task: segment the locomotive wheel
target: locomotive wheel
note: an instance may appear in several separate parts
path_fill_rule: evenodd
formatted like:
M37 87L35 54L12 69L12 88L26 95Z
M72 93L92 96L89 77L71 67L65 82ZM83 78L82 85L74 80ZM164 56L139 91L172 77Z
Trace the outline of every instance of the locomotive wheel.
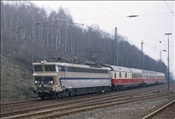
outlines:
M63 94L59 92L58 94L57 92L57 98L62 98Z
M73 90L69 92L69 94L71 97L75 95L75 91Z
M66 90L65 90L63 95L65 96L63 97L69 97L69 92Z
M105 87L100 87L100 93L104 93L105 91Z
M40 97L44 100L45 99L45 95L43 95Z
M62 98L62 97L59 93L58 98Z
M52 95L50 93L49 98L50 99L52 99Z
M38 96L42 99L44 100L46 97L47 96L43 93L39 93Z
M115 91L117 91L121 89L120 86L117 85L115 88Z

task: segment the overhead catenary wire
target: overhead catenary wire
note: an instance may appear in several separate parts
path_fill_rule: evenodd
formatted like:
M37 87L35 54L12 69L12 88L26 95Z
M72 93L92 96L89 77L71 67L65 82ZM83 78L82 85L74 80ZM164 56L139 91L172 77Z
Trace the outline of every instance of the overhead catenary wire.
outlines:
M138 34L134 36L139 36L146 39L152 39L157 41L157 43L161 40L158 40L152 37L147 35L147 36L139 34ZM157 15L161 15L172 14L169 12L165 13L161 13L151 14L143 14L138 16L150 16ZM117 16L107 9L105 8L103 8L111 14L116 16L114 17L103 17L106 18L118 18L123 19L127 17L125 16L126 17L121 16ZM98 17L93 17L93 16L90 18L85 20L95 19L99 19L99 20L104 18L100 17L102 18ZM156 49L154 47L156 46L152 46L147 43L144 45L147 46L153 49ZM123 29L119 27L117 27L120 29ZM134 25L132 24L131 24L132 26ZM137 27L135 26L134 26L135 28ZM137 29L141 30L138 28L137 28ZM134 35L134 33L131 34ZM135 40L134 42L136 43ZM136 42L139 43L141 42ZM100 8L99 6L98 8ZM131 41L130 39L129 41ZM161 50L160 48L159 50ZM83 10L84 12L84 9Z
M174 12L173 12L166 2L165 0L164 1L164 2L173 15L174 16L175 16Z
M144 41L144 45L149 47L153 49L156 49L154 48L157 47L155 48L159 50L163 50L165 49L156 48L158 47L149 45L149 43L145 42ZM141 42L130 40L128 41L138 43L140 44ZM172 53L173 53L173 52L172 51Z
M96 17L100 15L95 16L88 13L90 12L86 12L88 11L79 4L75 4L77 5L75 6L74 7L75 3L74 5L71 5L75 8L73 9L81 8L81 12L84 14L88 15L88 18L82 18L81 20L97 19L99 20L101 19L103 20L104 18L108 19L109 17L109 19L116 18L122 20L122 22L126 22L130 25L132 26L139 31L143 31L143 29L141 29L134 24L131 24L128 20L127 22L126 18L129 19L125 16L119 16L109 10L105 8L106 9L102 9L108 11L108 13L110 13L111 15L108 14L109 16L102 18L104 17ZM137 35L135 35L146 39L160 41L160 39L162 39L161 41L165 42L166 43L164 38L156 38L152 37L154 35L148 35L147 32L145 36L145 32L140 32L142 33L137 33ZM138 14L140 18L141 17L146 17L160 15L167 15L172 13L172 11L170 10L171 12L160 13L150 14ZM108 26L108 24L104 24L107 26ZM150 46L153 48L154 48L154 46ZM172 42L173 42L173 40L169 41ZM121 28L117 26L117 27L121 29ZM149 44L151 45L154 43L150 44L152 43ZM98 8L96 7L95 7L96 9ZM134 35L134 33L131 34ZM97 7L100 8L102 7ZM133 32L132 29L131 31ZM90 18L89 16L90 14ZM141 38L140 40L142 40ZM76 7L77 6L79 7Z
M88 13L86 9L84 8L79 4L74 4L72 5L70 6L74 8L72 9L76 9L76 11L78 11L83 12L81 13L85 14L89 16L89 15L92 17L90 18L81 18L81 20L97 19L102 19L107 18L111 19L112 18L118 18L125 19L128 17L124 16L119 16L113 13L113 11L109 10L104 7L99 5L98 3L97 5L99 6L97 8L95 3L92 7L94 7L96 9L102 8L102 10L104 10L111 14L111 17L103 17L105 18L101 17L102 18L98 17L97 16L99 15L92 16L92 15ZM149 16L160 15L164 15L171 14L172 10L171 11L171 12L158 13L144 14L137 14L140 16L138 17L143 16ZM153 38L153 37L149 35L145 35L145 33L142 33L145 38L147 37L147 38L159 41L159 39L162 39L162 41L166 39L158 38ZM137 31L141 31L143 29L141 29L136 26L133 27L139 30ZM81 11L78 9L76 8L81 8ZM108 26L108 24L106 24L104 25ZM60 1L61 3L62 5L62 1ZM125 22L129 22L127 21L125 20ZM131 24L130 22L129 24ZM139 35L141 35L140 33Z
M131 35L138 37L145 38L143 39L148 39L148 37L143 36L139 34L136 34L130 31L126 31L126 30L119 27L118 29L122 29L120 30L131 33ZM128 41L132 41L136 43L140 43L142 41L139 42L128 39ZM168 46L174 47L174 45L170 45ZM146 44L151 44L149 43L148 43ZM168 45L166 44L165 44L163 45ZM159 43L158 41L157 43ZM153 45L152 47L154 47Z
M97 17L91 16L91 18L87 18L83 19L80 20L85 20L98 19L99 20L105 18L119 18L123 19L127 16L123 17L124 16L110 17L111 16L107 17ZM141 16L148 16L159 15L163 15L170 14L170 12L166 12L168 13L162 13L152 14L148 14L138 15ZM155 38L149 37L147 34L147 36L139 34L135 36L139 36L143 38L144 37L146 39L151 39L155 40ZM155 46L148 45L148 43L147 43L144 45L150 47L153 49L156 49L154 48ZM89 15L91 15L89 13L82 8L82 11ZM113 13L109 11L112 15ZM119 27L117 27L120 29L123 29ZM129 41L131 41L130 39ZM159 41L158 39L157 41ZM137 43L139 43L138 41ZM159 50L161 50L160 48Z
M105 10L116 17L118 17L119 18L120 17L120 19L119 20L123 19L122 20L122 23L124 21L128 23L129 25L133 27L139 31L143 31L141 33L146 36L145 34L147 34L147 33L134 24L129 22L125 19L126 17L126 15L124 19L124 17L122 17L119 16L115 14L109 10L104 7L100 6L98 3L98 7L99 5L102 9L103 7L103 10ZM152 37L152 36L151 34L150 38L155 40L158 39L160 39L165 40L162 38L156 38ZM148 13L147 15L149 15ZM145 13L145 15L146 15L146 14ZM151 15L151 14L150 13L150 15ZM144 15L143 14L143 16L144 16ZM158 41L159 40L157 40L157 41Z
M114 13L109 10L105 8L103 8L103 11L105 9L106 11L113 15L115 15L115 17L106 17L102 18L101 16L101 18L99 17L93 16L86 11L83 7L78 4L79 5L76 4L72 5L71 5L74 9L81 8L81 10L83 13L87 13L85 14L89 16L90 14L91 18L84 18L86 19L82 18L80 19L83 20L87 20L94 19L98 19L111 18L109 19L114 18L121 18L123 19L127 17L125 16L126 17L122 16L118 16L117 14L117 17L116 16ZM147 16L162 15L171 14L171 12L167 12L165 13L161 13L149 14L145 14L139 15L139 17L142 16ZM148 35L145 35L145 32L142 36L142 37L149 39L150 39L159 41L161 41ZM139 30L140 32L140 28L137 28ZM140 33L139 35L140 37L141 35ZM164 40L166 39L162 39L162 41ZM134 28L136 28L136 27L135 25ZM106 24L107 26L109 25L107 24ZM99 6L98 8L100 8Z
M141 30L141 29L130 23L129 24L133 26L135 27L133 28L139 29L137 30L144 32L142 33L146 33ZM107 9L103 7L103 8L111 14L115 15L116 16L114 13ZM151 37L151 39L158 41L159 41L161 40L157 40L157 38L155 38ZM121 17L123 21L127 22L129 21L127 21L123 18ZM165 41L165 39L161 38L158 39L162 39L162 41ZM150 15L151 17L151 14L147 14L148 17ZM144 16L143 14L142 16ZM121 20L120 18L119 20ZM161 13L160 12L160 14L161 14ZM168 14L169 14L169 13L168 12ZM145 16L146 16L146 15L145 14ZM117 15L117 17L118 17L118 16ZM172 40L172 42L173 42L173 41ZM172 45L172 47L173 47L173 46Z
M122 19L127 17L125 16L118 16L110 17L112 16L108 16L106 17L101 17L87 18L83 18L85 19L81 18L81 20L94 20L98 19L96 20L105 19L117 19L115 18L119 19L122 18ZM139 17L147 17L151 16L164 15L168 15L172 13L170 12L165 12L167 13L162 13L148 14L138 14Z
M105 18L101 17L102 18L98 17L95 17L91 15L85 10L83 9L85 8L80 7L78 4L78 9L79 7L82 8L81 10L88 15L92 16L90 17L92 18L87 18L85 19L81 18L81 20L85 20L96 19L100 20L101 19L108 18L112 19L110 18L116 18L121 19L119 18L124 19L126 18L126 16L118 16L117 14L117 16L114 14L112 14L114 13L105 8L103 8L111 14L116 16L114 17L103 17ZM151 16L160 15L164 15L171 14L171 12L165 12L167 13L162 13L148 14L140 14L139 17L141 16L145 17L146 16ZM152 37L147 35L148 36L142 35L138 34L140 35L137 34L137 36L139 36L146 39L152 39L157 41L161 41L159 40L158 40ZM149 46L152 48L154 48L154 46ZM76 9L77 7L73 7ZM134 25L130 23L132 26ZM140 28L136 28L138 29L140 30ZM134 24L135 29L136 27ZM120 26L119 28L121 29Z
M95 18L96 17L92 15L87 12L83 7L78 4L79 5L75 4L71 6L74 8L74 9L81 8L81 12L86 13L86 15L90 16L90 18L86 18L84 19L82 18L76 20L91 20ZM105 25L109 27L109 25L107 24ZM88 27L89 27L89 25L85 25ZM76 7L75 8L75 6L76 6ZM79 10L80 9L78 9L78 10Z
M163 15L167 15L172 13L170 12L164 12L166 13L161 13L149 14L139 14L141 15L138 14L139 17L145 17L152 16Z

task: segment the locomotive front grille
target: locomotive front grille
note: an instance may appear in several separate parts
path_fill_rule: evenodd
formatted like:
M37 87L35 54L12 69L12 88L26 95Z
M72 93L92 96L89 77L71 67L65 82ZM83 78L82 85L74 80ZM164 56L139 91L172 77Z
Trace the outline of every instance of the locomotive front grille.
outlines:
M41 87L37 87L37 90L40 91L53 91L53 88L51 87L46 87L42 85Z

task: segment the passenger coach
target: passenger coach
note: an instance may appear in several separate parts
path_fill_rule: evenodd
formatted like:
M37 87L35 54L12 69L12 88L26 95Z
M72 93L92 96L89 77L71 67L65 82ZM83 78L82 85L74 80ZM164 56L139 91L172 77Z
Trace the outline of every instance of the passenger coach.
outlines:
M111 81L112 89L115 90L119 90L119 89L135 87L142 86L158 84L162 84L166 82L165 79L165 75L164 73L151 71L138 69L132 68L123 67L110 65L108 66L111 67Z

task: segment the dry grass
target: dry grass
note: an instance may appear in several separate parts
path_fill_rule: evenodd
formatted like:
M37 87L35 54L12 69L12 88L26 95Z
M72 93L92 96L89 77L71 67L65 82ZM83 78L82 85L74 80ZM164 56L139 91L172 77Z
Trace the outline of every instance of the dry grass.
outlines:
M32 86L32 71L30 69L26 69L25 65L22 64L17 62L16 60L11 57L1 54L1 99L8 98L14 98L29 97L33 95L33 93L27 89L30 88L28 87Z

